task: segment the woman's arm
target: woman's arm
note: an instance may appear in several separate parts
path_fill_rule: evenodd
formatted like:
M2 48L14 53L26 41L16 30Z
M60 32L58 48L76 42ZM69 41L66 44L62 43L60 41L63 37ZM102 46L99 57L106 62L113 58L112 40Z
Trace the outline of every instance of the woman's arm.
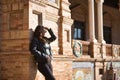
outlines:
M51 42L57 39L56 38L56 37L53 32L51 28L48 30L48 31L51 36L51 37L47 39Z
M43 27L47 30L48 30L49 33L51 37L47 39L49 40L48 41L52 42L57 39L56 38L56 37L53 32L51 28L50 29L46 27Z
M30 50L31 54L33 54L37 60L37 61L42 60L46 61L48 56L46 54L42 53L38 50L38 40L35 38L31 41L30 46Z

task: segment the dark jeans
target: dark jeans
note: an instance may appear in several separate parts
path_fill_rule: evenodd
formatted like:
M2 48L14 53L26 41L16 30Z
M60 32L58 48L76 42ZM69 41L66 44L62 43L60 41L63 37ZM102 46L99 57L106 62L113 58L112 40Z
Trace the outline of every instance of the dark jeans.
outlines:
M42 63L38 63L38 70L44 75L45 79L46 80L55 80L55 76L54 78L53 73L51 62L49 62L44 64Z

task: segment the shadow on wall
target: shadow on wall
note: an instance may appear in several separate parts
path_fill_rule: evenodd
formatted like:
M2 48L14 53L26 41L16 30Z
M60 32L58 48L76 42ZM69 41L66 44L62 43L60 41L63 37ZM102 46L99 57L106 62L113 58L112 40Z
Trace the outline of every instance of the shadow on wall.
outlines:
M34 57L31 57L33 58L29 58L31 59L30 62L30 69L29 67L30 71L29 69L30 73L30 80L38 80L36 79L37 75L37 65L35 59L34 61Z
M30 43L33 37L33 33L34 33L33 29L29 29L29 33L30 35L29 37Z
M37 74L37 64L35 60L33 55L31 53L31 57L30 60L31 58L30 63L31 61L30 65L30 69L29 67L30 71L29 69L30 73L30 79L32 80L36 80ZM29 45L30 47L30 43L33 37L33 31L34 33L33 29L29 29Z

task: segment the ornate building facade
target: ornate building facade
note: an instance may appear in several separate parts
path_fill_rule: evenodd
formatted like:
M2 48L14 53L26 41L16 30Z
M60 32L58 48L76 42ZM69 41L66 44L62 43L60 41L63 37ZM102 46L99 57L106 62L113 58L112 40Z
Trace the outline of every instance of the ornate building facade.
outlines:
M32 32L38 24L53 28L53 31L57 37L57 40L51 44L54 58L52 63L53 65L54 74L57 80L120 80L120 36L119 38L120 32L120 0L0 0L0 80L44 80L44 78L37 69L36 64L32 56L29 51L29 44L32 34Z

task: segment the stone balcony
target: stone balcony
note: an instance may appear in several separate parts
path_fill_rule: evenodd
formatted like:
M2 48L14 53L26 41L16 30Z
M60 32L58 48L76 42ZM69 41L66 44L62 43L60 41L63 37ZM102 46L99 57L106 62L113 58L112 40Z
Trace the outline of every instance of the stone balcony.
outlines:
M82 56L81 57L76 59L75 57L75 61L76 60L82 61L80 60L85 61L88 59L90 59L92 61L97 60L99 60L102 61L100 60L104 61L102 60L109 61L113 61L111 60L115 61L119 60L120 54L120 45L114 44L104 44L104 49L102 48L103 46L103 44L99 43L92 44L88 41L85 41L77 40L79 42L82 44ZM74 43L76 40L73 41ZM91 47L94 46L96 47ZM97 56L92 56L95 55Z

